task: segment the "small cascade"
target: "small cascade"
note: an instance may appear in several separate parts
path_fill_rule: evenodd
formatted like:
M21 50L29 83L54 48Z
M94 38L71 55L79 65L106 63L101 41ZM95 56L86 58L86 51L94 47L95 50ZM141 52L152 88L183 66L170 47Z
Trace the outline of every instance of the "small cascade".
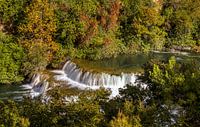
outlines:
M61 70L56 70L50 71L54 73L49 75L48 74L50 73L40 73L34 75L30 83L25 85L19 86L21 88L13 88L15 89L9 88L10 90L5 92L5 89L9 89L8 88L4 88L0 89L0 97L4 99L4 98L7 99L6 96L10 96L13 97L13 96L18 99L24 98L22 97L27 95L33 97L40 95L45 95L46 91L56 86L65 84L69 87L75 87L83 90L86 89L98 89L101 87L103 87L112 91L112 96L118 95L119 91L118 90L119 88L123 88L126 84L139 85L143 88L147 88L148 85L143 82L138 80L138 75L140 74L128 73L122 73L124 72L129 72L133 72L131 67L138 66L140 66L148 61L153 58L155 58L161 60L165 60L172 56L174 56L174 53L176 54L176 59L184 61L188 59L196 59L200 62L199 55L197 54L177 52L165 52L153 51L151 52L153 53L147 56L143 54L139 54L134 56L120 57L115 61L108 61L100 63L97 67L97 70L102 67L107 69L107 65L108 63L110 68L111 65L111 69L121 68L117 72L123 72L120 74L118 75L110 74L103 72L94 72L91 70L85 70L76 65L75 63L69 60L67 61ZM97 62L99 61L92 63L88 64L88 67L92 66L99 63ZM112 66L116 64L118 62L120 63L116 66ZM123 66L128 66L125 70L125 71ZM86 60L83 64L83 65L87 64ZM55 82L52 79L52 75L55 80ZM53 81L54 82L47 82L49 81ZM63 81L64 82L59 82L59 81Z
M119 93L118 89L123 87L127 84L137 85L136 81L137 77L137 75L132 73L122 73L119 75L114 75L102 72L103 73L98 73L94 72L86 71L78 67L76 64L69 60L65 64L62 69L63 70L53 70L55 80L59 81L63 81L71 87L75 87L83 90L86 89L94 89L92 90L98 89L101 87L103 87L112 91L112 95L110 96L115 96ZM52 89L49 87L49 83L47 80L44 75L37 73L39 74L35 74L32 78L31 83L22 86L25 86L23 87L30 90L30 95L31 97L35 97L40 95L44 95L48 89Z
M46 81L42 75L38 73L39 74L34 74L34 76L32 78L30 83L28 84L23 85L24 88L28 90L30 90L30 95L32 98L40 95L46 92L48 88L49 84L50 83Z
M62 81L66 81L67 83L73 87L77 87L81 89L87 89L85 88L92 89L97 89L101 87L107 88L111 90L113 95L114 96L118 94L118 90L119 88L123 88L126 84L131 84L136 85L136 81L137 77L136 74L130 73L122 73L119 75L113 75L105 73L97 73L93 72L85 71L77 66L76 64L69 60L69 61L66 62L62 69L63 70L57 70L51 71L57 74L54 76L56 80Z
M133 83L135 82L136 78L135 74L131 73L121 73L121 75L113 75L105 73L94 73L86 71L84 71L76 66L76 64L70 61L67 61L62 70L63 70L67 77L73 80L74 81L84 84L88 85L89 86L118 86Z

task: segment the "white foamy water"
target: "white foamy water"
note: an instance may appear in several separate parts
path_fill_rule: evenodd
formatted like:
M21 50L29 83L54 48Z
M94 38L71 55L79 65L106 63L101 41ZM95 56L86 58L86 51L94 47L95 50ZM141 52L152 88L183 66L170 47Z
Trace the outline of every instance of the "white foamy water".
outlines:
M29 90L29 96L33 98L34 97L36 97L42 94L43 94L48 90L49 82L45 81L47 80L42 80L42 75L38 74L35 74L32 78L32 79L30 83L31 84L28 84L22 85L23 88L27 90Z
M119 75L113 75L105 73L95 73L87 71L84 71L76 66L76 64L70 61L67 61L65 65L63 66L62 70L57 70L51 71L55 74L54 78L59 81L64 81L69 85L72 87L76 87L83 90L86 89L94 89L92 90L98 89L101 87L103 87L112 91L112 96L114 96L118 95L119 91L118 90L119 88L123 88L126 84L131 84L136 85L136 81L137 77L135 74L131 73L122 73Z
M112 91L111 97L113 97L119 94L119 88L123 88L124 86L128 84L137 85L136 81L137 79L137 75L133 73L122 73L119 75L114 75L106 73L97 73L93 72L85 71L80 68L74 63L70 61L67 61L61 70L53 70L54 76L55 80L59 81L63 81L67 83L65 84L73 88L78 88L82 90L89 89L95 90L100 88L102 87L106 89L108 89ZM32 83L23 85L24 89L26 89L30 91L30 95L31 97L35 97L45 93L49 89L49 84L46 80L42 79L42 75L38 74L35 74L32 78L31 82Z

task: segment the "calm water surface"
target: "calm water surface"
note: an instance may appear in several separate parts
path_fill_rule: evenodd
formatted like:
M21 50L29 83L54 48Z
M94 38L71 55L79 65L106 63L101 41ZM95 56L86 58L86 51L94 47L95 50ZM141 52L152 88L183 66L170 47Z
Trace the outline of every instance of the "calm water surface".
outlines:
M183 52L182 53L178 52L177 53L163 52L151 52L147 54L141 53L133 55L121 55L115 58L101 60L93 61L83 60L79 59L75 59L74 62L76 63L82 68L96 72L105 72L113 74L119 74L122 72L129 72L127 73L133 72L135 73L143 71L142 66L150 60L153 59L161 60L165 61L169 59L170 57L175 56L177 61L182 61L186 62L194 59L200 61L200 56L199 54L195 54Z

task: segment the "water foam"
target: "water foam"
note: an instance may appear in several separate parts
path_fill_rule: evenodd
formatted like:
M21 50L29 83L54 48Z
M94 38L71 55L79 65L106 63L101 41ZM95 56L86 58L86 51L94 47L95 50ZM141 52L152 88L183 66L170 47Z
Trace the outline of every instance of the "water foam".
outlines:
M76 64L69 60L65 64L61 70L56 70L50 71L54 73L54 77L56 81L65 81L68 86L78 88L82 90L89 89L95 90L100 88L103 87L103 88L111 90L112 94L111 96L115 96L119 94L119 88L122 88L127 84L137 85L136 81L137 79L137 75L133 73L122 73L119 75L114 75L102 72L103 73L98 73L94 72L86 71L78 67ZM30 95L31 97L35 97L45 93L49 88L49 82L43 79L41 74L35 74L32 78L31 83L22 86L26 89L30 89Z
M70 61L67 61L65 65L63 66L62 70L55 70L51 71L55 74L54 78L59 81L64 81L69 85L72 87L76 87L83 90L86 89L91 89L95 90L101 88L99 87L103 87L112 91L112 96L114 96L118 95L119 91L118 90L119 88L123 88L126 84L129 84L136 85L136 81L137 77L136 74L130 73L122 73L119 75L115 75L104 73L97 73L93 72L85 71L80 68L74 63Z

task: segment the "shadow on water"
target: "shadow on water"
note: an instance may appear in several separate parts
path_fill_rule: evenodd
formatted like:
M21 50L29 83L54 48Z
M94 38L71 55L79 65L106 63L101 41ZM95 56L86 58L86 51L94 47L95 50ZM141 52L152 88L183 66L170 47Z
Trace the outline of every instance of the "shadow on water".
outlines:
M176 60L179 61L188 61L194 59L200 61L200 57L199 54L186 53L178 52L173 53L169 52L158 52L154 51L156 52L151 52L147 54L143 53L139 53L134 55L121 55L115 58L106 59L93 61L80 59L74 59L73 61L81 68L86 69L84 70L89 70L93 72L104 72L112 74L119 74L123 72L126 73L131 73L131 72L135 73L139 73L143 72L142 66L150 60L153 59L164 61L167 61L170 57L175 56Z

